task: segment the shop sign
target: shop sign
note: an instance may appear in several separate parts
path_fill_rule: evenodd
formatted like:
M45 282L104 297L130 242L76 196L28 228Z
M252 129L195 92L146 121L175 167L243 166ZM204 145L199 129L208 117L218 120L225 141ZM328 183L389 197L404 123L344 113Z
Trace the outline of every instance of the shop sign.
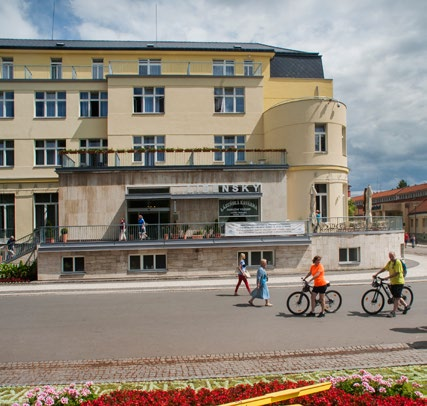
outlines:
M258 216L258 200L254 199L248 199L246 200L221 200L219 203L219 213L220 217L239 217Z
M253 222L231 223L225 223L225 236L247 236L251 235L253 236L264 235L273 236L296 235L301 235L306 233L305 226L305 221L295 221L291 222Z
M261 184L191 184L187 185L179 185L171 186L170 190L172 195L193 194L210 194L219 193L223 194L244 193L261 193Z

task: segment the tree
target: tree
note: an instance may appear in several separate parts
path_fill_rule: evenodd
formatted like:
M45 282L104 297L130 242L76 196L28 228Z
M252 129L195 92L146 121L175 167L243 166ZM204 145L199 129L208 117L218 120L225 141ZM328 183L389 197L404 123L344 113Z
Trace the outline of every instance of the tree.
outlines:
M397 189L399 189L409 186L407 182L406 181L402 179L403 180L400 180L397 186Z
M349 199L348 202L348 216L351 217L355 215L356 211L356 206L353 200L351 199Z

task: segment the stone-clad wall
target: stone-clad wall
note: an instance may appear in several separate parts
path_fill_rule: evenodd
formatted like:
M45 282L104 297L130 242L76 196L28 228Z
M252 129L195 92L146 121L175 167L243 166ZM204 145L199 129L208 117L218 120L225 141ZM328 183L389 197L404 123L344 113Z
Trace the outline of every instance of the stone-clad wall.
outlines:
M117 278L132 278L137 277L154 279L169 278L227 277L233 276L237 261L239 251L246 251L273 250L275 254L275 267L269 267L270 272L279 275L307 272L311 264L312 256L321 255L323 264L326 270L333 271L353 271L371 269L379 269L386 264L388 251L395 251L398 257L403 256L401 251L402 247L403 232L396 233L368 234L347 234L313 235L311 245L264 246L260 247L256 246L236 247L238 246L221 247L165 249L127 249L120 250L70 251L59 252L44 246L38 253L39 280L52 280L68 277L88 279ZM128 272L128 256L140 254L167 254L167 272ZM83 256L85 260L85 274L68 275L61 275L61 262L63 256ZM360 263L344 264L339 263L339 248L360 248Z

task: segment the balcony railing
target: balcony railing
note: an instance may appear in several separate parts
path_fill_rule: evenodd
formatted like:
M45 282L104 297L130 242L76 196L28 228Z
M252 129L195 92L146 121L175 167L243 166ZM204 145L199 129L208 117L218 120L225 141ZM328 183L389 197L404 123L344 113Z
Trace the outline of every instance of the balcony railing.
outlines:
M232 70L228 70L224 75L214 73L213 63L208 61L204 62L196 61L162 61L158 68L153 70L151 74L142 73L141 65L138 60L115 60L109 61L108 65L104 65L102 70L98 65L96 68L96 75L92 65L59 65L52 78L52 65L19 65L15 64L8 70L8 77L0 76L1 79L8 79L13 76L13 79L39 79L43 80L56 79L54 80L62 79L73 80L82 79L89 80L106 79L107 75L167 76L175 75L182 76L220 76L241 77L262 76L262 63L256 62L249 66L242 62L235 62ZM0 75L4 74L0 69Z
M89 168L112 167L155 167L159 168L173 166L237 166L250 165L254 167L261 166L286 166L286 150L282 149L223 149L225 150L211 148L189 149L183 149L179 148L173 149L166 148L164 149L146 149L121 151L103 150L68 150L62 151L62 168Z
M255 237L259 236L266 237L305 236L312 232L311 221L301 221L255 222L233 223L217 222L185 223L147 224L143 233L138 224L128 224L125 233L125 239L121 238L121 228L119 224L78 226L42 227L40 231L40 241L44 243L71 242L79 243L90 242L107 242L122 241L135 242L147 240L184 240L215 239L227 237ZM367 233L382 231L402 231L402 217L384 217L372 218L372 223L367 223L368 218L362 217L337 217L325 219L329 221L321 221L321 227L318 233L352 233L356 232Z
M329 218L322 217L318 223L311 224L314 233L326 233L349 232L383 231L392 231L403 230L403 221L402 217L398 216L382 217L355 216L351 217L327 217Z

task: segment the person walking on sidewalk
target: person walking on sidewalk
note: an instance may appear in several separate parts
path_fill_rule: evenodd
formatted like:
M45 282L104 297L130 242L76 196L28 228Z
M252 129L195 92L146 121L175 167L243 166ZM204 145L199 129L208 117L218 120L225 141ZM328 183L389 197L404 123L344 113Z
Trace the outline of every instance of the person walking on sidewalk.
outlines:
M390 290L392 294L393 298L393 309L387 317L395 317L397 311L400 304L404 306L403 314L405 314L410 310L410 306L406 303L402 297L402 291L405 282L404 278L403 267L401 261L396 258L396 254L393 252L389 252L389 260L385 266L381 270L371 276L376 279L380 273L387 271L389 272L389 276L382 279L385 280L390 279Z
M303 279L305 282L310 275L312 278L309 282L314 281L314 286L311 293L311 310L306 317L314 317L315 315L316 298L319 293L319 299L321 306L321 313L319 313L318 317L325 317L325 293L327 289L328 283L324 277L325 271L323 265L319 262L321 262L321 256L317 255L312 260L313 264L311 265L310 270L307 274Z
M250 295L251 291L248 283L246 269L246 263L245 261L246 257L244 253L241 253L239 257L238 274L238 281L236 286L235 289L234 295L238 297L238 289L243 281Z
M253 302L256 298L265 300L265 306L271 307L272 305L269 300L270 300L270 295L267 283L268 279L268 276L266 271L267 261L266 259L261 259L260 266L257 272L257 286L251 293L252 298L248 302L251 306L255 306Z

